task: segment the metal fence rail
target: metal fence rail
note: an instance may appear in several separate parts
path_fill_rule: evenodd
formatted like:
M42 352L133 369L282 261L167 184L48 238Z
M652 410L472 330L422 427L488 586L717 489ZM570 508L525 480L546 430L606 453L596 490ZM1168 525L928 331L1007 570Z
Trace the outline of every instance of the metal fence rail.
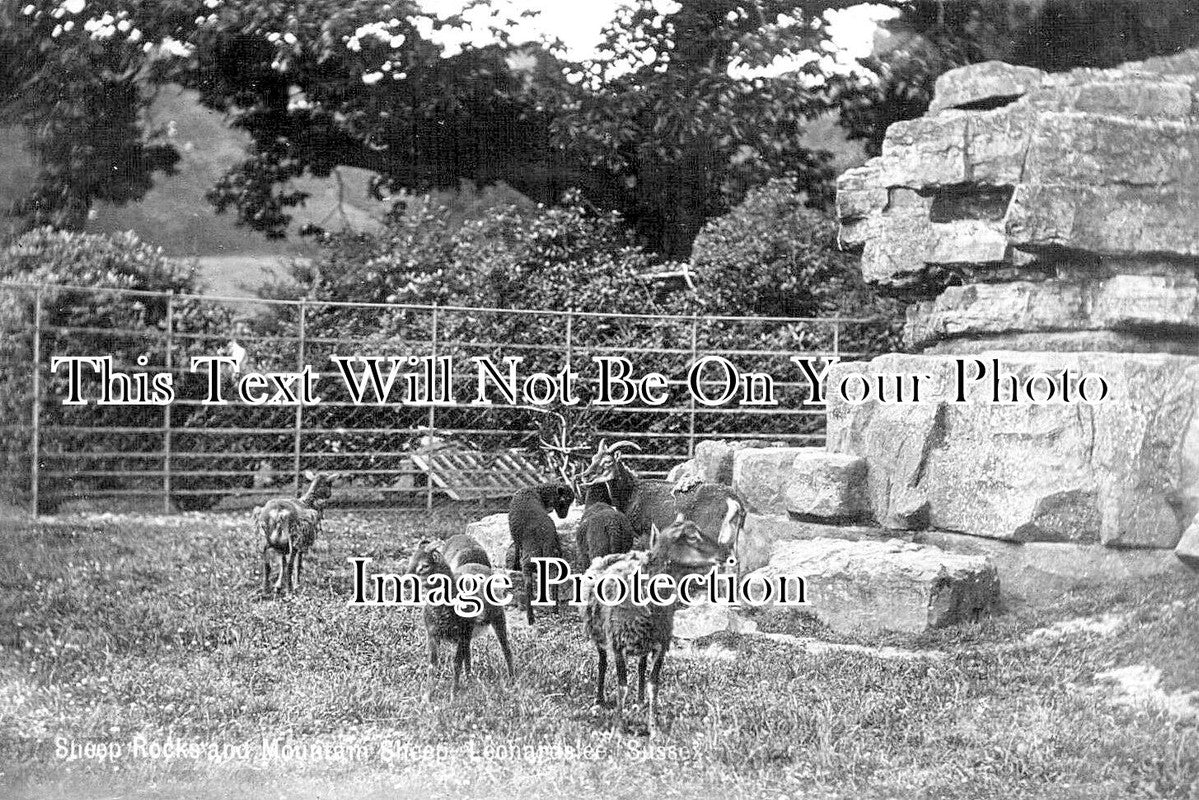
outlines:
M600 436L636 440L642 447L632 464L648 475L661 475L694 452L696 440L713 438L817 444L823 441L824 409L804 404L809 385L790 356L855 358L872 354L843 349L843 341L866 342L887 324L878 320L711 316L680 317L584 312L198 296L125 289L0 284L0 437L4 454L0 489L8 499L46 512L71 497L151 498L165 508L207 508L225 498L294 491L306 469L335 471L346 478L338 494L358 501L431 506L440 490L413 457L449 447L486 455L518 450L540 457L539 440L561 435L564 422L572 444L585 444ZM355 402L331 356L448 358L458 404L412 404L394 388L387 402ZM584 401L574 408L552 403L549 415L523 397L512 403L493 390L491 406L472 405L477 375L474 356L487 357L503 369L503 357L520 356L519 375L554 374L567 365L580 375L574 387ZM685 389L686 368L704 355L722 355L742 369L773 375L778 406L768 408L704 407ZM175 400L166 405L98 405L101 379L91 368L83 369L84 405L68 405L68 370L49 368L55 356L111 356L112 373L173 375ZM595 357L620 356L630 361L634 373L663 372L672 399L661 407L640 401L604 409L587 404L597 387ZM236 400L234 380L250 373L298 372L308 366L315 377L320 404L253 405ZM225 370L220 383L231 403L204 404L208 373L191 371L192 357L228 354L244 350L240 371ZM404 363L400 387L422 389L420 366ZM479 458L480 484L491 462ZM125 378L113 378L113 391L125 389ZM704 390L720 386L711 376Z

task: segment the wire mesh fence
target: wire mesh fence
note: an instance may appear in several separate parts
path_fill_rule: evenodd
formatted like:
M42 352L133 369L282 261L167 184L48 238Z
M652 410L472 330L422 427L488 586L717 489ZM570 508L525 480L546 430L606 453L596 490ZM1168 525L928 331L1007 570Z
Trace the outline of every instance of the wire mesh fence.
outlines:
M867 341L887 324L879 320L623 315L557 310L529 310L212 297L118 289L0 284L0 397L4 500L48 512L74 497L148 498L165 509L207 509L226 499L293 492L307 469L338 472L341 498L365 503L427 506L452 493L430 473L428 454L451 450L472 455L455 473L465 492L483 489L487 475L521 453L553 472L554 461L541 447L546 439L581 448L600 436L632 440L642 446L631 462L646 475L660 476L692 454L697 441L709 438L812 444L823 442L824 408L806 403L810 385L791 358L865 357L842 344ZM771 375L775 405L740 406L735 392L750 388L746 373ZM650 372L663 377L642 396L629 388ZM613 404L599 405L605 368ZM171 400L165 398L164 374L170 376ZM706 365L687 381L697 361Z

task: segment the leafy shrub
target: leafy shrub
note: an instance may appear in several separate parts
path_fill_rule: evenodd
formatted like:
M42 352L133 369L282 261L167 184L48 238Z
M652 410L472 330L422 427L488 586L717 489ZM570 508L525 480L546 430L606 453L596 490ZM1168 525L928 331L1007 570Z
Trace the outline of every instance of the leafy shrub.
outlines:
M49 511L67 494L80 489L135 489L149 482L156 488L162 484L152 472L161 469L162 433L127 429L162 427L164 410L151 405L64 406L68 390L67 370L48 371L51 356L111 356L113 371L162 370L166 364L168 300L163 296L128 294L106 288L187 294L199 291L195 266L167 259L160 249L144 244L131 233L109 236L65 232L42 228L21 236L0 254L0 291L0 323L4 332L4 359L11 364L0 387L0 401L8 419L29 421L32 411L32 365L35 292L12 284L34 284L48 287L41 290L41 336L37 366L43 378L39 416L44 430L39 446L43 470L39 496L40 511ZM172 301L173 330L194 334L173 340L171 358L176 367L187 364L187 357L210 346L204 336L229 327L231 321L226 311L184 297ZM18 500L29 485L29 430L22 429L4 432L9 494ZM176 489L225 489L245 483L228 477L187 476L174 482ZM204 418L181 411L172 421L173 427L186 428L204 424ZM180 505L196 506L190 496L179 496ZM177 461L174 468L186 470L186 462ZM208 469L223 465L205 462Z
M749 192L743 202L726 214L710 221L699 233L693 247L692 262L706 313L785 317L874 319L874 324L847 324L842 327L839 345L841 351L874 354L892 351L899 346L904 309L900 302L880 295L862 279L857 256L838 249L836 221L828 213L809 207L792 179L777 178ZM778 345L806 349L832 346L829 326L823 325L806 330L801 338L793 326L777 326L770 337Z

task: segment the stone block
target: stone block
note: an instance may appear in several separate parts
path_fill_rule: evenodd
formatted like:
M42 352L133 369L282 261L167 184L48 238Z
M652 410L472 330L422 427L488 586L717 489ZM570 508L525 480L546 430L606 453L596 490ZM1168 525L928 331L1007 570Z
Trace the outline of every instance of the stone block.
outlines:
M770 580L779 576L798 576L804 578L806 605L792 607L812 614L837 632L873 634L892 631L916 633L957 623L975 621L999 605L999 580L995 569L985 557L949 553L936 547L898 541L856 541L819 539L778 544L767 566L750 574Z

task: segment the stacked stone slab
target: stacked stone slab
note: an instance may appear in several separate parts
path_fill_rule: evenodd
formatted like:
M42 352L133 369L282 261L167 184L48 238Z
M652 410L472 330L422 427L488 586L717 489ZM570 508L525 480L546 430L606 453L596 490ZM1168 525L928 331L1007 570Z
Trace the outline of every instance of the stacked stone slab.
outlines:
M990 62L950 71L937 80L935 99L927 116L891 125L880 157L842 175L837 188L843 244L863 247L862 270L869 281L923 295L942 293L910 307L905 345L914 352L976 352L986 349L1196 353L1199 331L1199 223L1199 78L1137 69L1081 70L1060 74Z
M890 405L873 400L853 405L829 391L829 450L866 459L870 514L879 524L899 528L930 528L1012 541L1063 542L1144 548L1174 548L1197 515L1199 499L1199 76L1167 58L1109 70L1078 70L1058 75L992 61L954 70L940 77L928 115L890 126L880 156L840 177L837 196L843 244L862 247L862 271L869 281L917 298L908 311L904 345L914 354L834 367L830 385L854 373L922 374L944 384L963 355L976 356L1017 375L1098 373L1112 386L1108 403L995 404L980 385L968 398Z

